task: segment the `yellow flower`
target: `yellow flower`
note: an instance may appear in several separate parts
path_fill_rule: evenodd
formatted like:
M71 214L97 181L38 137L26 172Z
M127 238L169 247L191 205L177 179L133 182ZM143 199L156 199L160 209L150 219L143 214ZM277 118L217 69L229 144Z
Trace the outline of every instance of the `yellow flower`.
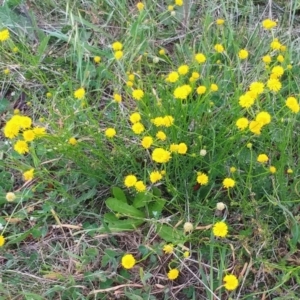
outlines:
M189 69L188 65L182 65L178 67L178 70L177 70L180 75L184 75L188 73Z
M115 52L114 55L114 56L116 60L120 60L123 56L123 51L119 50Z
M159 55L163 55L162 56L166 54L165 50L164 49L160 49L159 51Z
M273 40L270 45L271 49L276 50L280 50L282 46L278 39L277 38L273 39Z
M130 269L133 268L136 263L136 261L133 255L131 254L126 254L122 257L121 261L121 265L126 269Z
M16 195L12 192L8 192L7 194L6 192L6 199L8 202L12 202L16 199Z
M281 89L282 85L280 81L276 78L270 78L267 82L267 86L270 90L274 92L278 92Z
M15 53L19 52L18 46L17 48L16 46L11 50Z
M230 172L232 173L234 173L238 170L234 167L230 167Z
M8 30L9 29L5 29L1 31L0 32L0 42L2 42L8 40L10 36L10 34Z
M165 125L165 121L163 117L157 117L153 119L151 119L151 121L156 127L160 127Z
M238 54L239 58L242 60L247 59L249 55L248 51L245 49L241 49Z
M224 51L224 47L220 44L216 44L214 47L215 51L219 53L225 52Z
M47 92L46 95L47 98L51 98L52 97L52 93L51 92Z
M178 151L176 151L180 154L186 154L186 153L188 149L186 144L184 143L179 143L178 146Z
M232 291L236 289L237 288L239 283L237 277L235 275L229 274L231 275L226 275L223 279L225 289L229 290L227 291Z
M276 27L277 23L274 21L269 19L265 19L264 21L263 19L262 25L264 29L269 30L275 27Z
M138 2L136 5L136 6L140 12L141 11L144 9L144 4L142 2Z
M252 149L252 145L253 147L252 143L247 143L246 147L249 149Z
M189 258L190 256L190 252L189 251L185 251L183 254L184 259L185 258Z
M143 124L139 122L138 122L134 124L133 124L131 128L132 128L133 132L136 134L141 134L145 129Z
M142 182L144 181L137 181L135 184L135 188L138 192L142 192L146 190L146 187L144 183Z
M216 22L217 25L223 25L225 22L225 20L223 19L217 19Z
M174 118L172 116L168 115L164 117L163 118L163 122L165 127L169 127L173 125L174 121Z
M18 136L20 128L20 125L15 122L14 122L11 120L7 122L4 128L4 136L7 138L12 139Z
M116 134L116 130L113 128L107 128L105 131L105 136L109 138L113 138Z
M0 235L0 247L2 247L5 243L5 239L3 235Z
M264 84L261 82L253 82L250 84L250 88L249 88L252 94L252 96L256 97L258 95L262 94L264 91Z
M27 181L31 181L34 177L34 170L33 168L23 173L23 180L27 182Z
M269 169L270 173L272 173L272 174L276 173L277 169L276 171L276 167L272 166L270 166Z
M278 55L276 59L277 59L277 61L281 63L284 62L284 58L283 55L279 54L281 55Z
M218 222L216 222L213 227L213 232L214 236L219 237L226 237L228 233L228 227L226 223L222 221Z
M285 103L288 108L294 113L298 113L300 109L299 104L296 98L294 97L288 97Z
M201 95L205 93L207 89L206 88L206 87L202 85L198 87L196 91L197 91L197 94Z
M155 183L162 179L162 174L158 171L154 171L150 173L150 179L151 183Z
M15 144L14 146L14 150L20 154L24 154L29 152L29 148L27 142L22 140L18 140Z
M141 119L141 115L137 112L133 113L130 115L130 120L132 124L134 124L140 121Z
M269 159L267 155L265 154L260 154L259 156L258 154L257 161L259 162L264 164L264 163L268 162Z
M285 52L287 48L285 45L281 45L280 50L280 51Z
M294 67L290 64L288 66L287 64L287 69L290 70Z
M272 59L271 60L271 56L270 55L266 55L262 57L263 62L267 64L270 64Z
M178 152L179 145L177 144L172 143L170 146L170 151L176 153Z
M204 54L202 53L196 53L195 56L195 60L200 64L204 63L206 60L206 58Z
M83 99L85 95L85 90L84 88L81 88L77 89L74 93L74 97L79 100Z
M3 70L3 73L6 75L8 75L10 72L11 71L7 68Z
M231 188L235 186L235 180L234 180L231 178L225 178L223 181L223 187L229 189L227 188Z
M150 136L146 136L142 139L141 144L145 149L149 149L153 143L153 138Z
M179 274L179 270L177 269L172 269L168 272L167 276L169 280L176 280L174 279L178 278Z
M77 141L75 137L71 137L68 141L69 144L74 146L75 145L77 144Z
M257 135L260 135L261 134L261 130L262 126L261 123L260 123L256 121L251 121L249 125L249 130L253 133Z
M288 174L292 174L293 172L293 171L290 167L287 171Z
M130 187L136 186L135 185L137 181L137 180L136 176L132 175L127 175L124 180L124 185L129 188Z
M152 153L152 157L153 161L157 162L158 163L164 163L168 162L171 158L171 153L169 151L165 150L162 148L156 148Z
M174 6L173 5L169 5L168 7L168 11L173 11L174 10Z
M238 130L243 130L247 128L249 124L249 122L247 118L243 117L244 118L239 118L236 122L236 126L240 129Z
M100 56L95 56L93 60L94 60L94 62L98 64L99 62L100 64L101 58Z
M196 80L196 79L200 78L200 74L197 72L192 72L192 76L191 77Z
M130 81L134 81L135 77L135 75L134 74L130 74L129 73L128 78Z
M23 129L27 129L31 127L32 123L32 122L31 118L26 116L14 115L11 119L11 121L16 123L17 124Z
M282 66L276 66L272 68L271 72L275 77L279 78L284 74L284 70Z
M219 89L217 84L211 84L210 89L213 93L214 92L218 91L218 89Z
M208 176L205 173L199 172L197 174L197 182L201 185L207 185L209 180Z
M255 98L252 97L251 93L247 92L246 93L240 96L239 99L239 105L244 108L248 108L251 107L254 103L255 102Z
M115 51L119 51L123 49L123 44L120 42L117 41L113 43L112 46L113 50Z
M132 97L136 100L141 100L144 96L144 92L140 89L136 89L132 91Z
M191 93L192 89L190 85L183 85L178 87L177 87L174 92L174 94L173 92L175 98L178 99L184 100L187 99L188 95Z
M166 244L163 248L164 253L167 254L172 254L174 250L174 245L172 244Z
M133 82L131 81L127 81L126 84L128 87L132 87L133 86Z
M259 113L258 113L255 120L256 121L262 125L260 126L263 126L269 124L271 121L271 117L269 113L264 111Z
M35 135L34 130L27 130L23 132L23 137L26 142L29 142L34 140L35 139Z
M178 6L182 6L183 4L183 0L175 0L175 4Z
M120 94L116 93L114 93L113 96L114 101L118 103L120 103L122 100L122 96Z
M172 71L174 72L170 72L166 78L166 81L169 82L173 83L177 81L179 77L179 76L178 72Z
M156 135L156 137L160 140L165 141L167 137L165 133L162 131L158 131Z

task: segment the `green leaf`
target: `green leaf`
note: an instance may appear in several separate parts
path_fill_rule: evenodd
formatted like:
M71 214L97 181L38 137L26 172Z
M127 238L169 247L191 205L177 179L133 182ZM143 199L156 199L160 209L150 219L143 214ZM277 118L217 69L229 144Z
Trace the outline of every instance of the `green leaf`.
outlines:
M178 230L167 225L163 224L163 225L157 227L157 234L163 239L167 242L171 242L174 244L183 244L185 241L185 237L183 233L183 231L178 231Z
M156 201L151 202L148 207L150 212L153 216L158 215L156 214L161 213L165 205L166 201L165 199L159 198L157 199L154 200Z
M135 217L145 218L145 214L134 207L115 198L108 198L106 201L106 206L114 212L116 212L126 216Z
M126 219L128 220L119 220L115 222L111 223L108 224L108 227L111 232L126 231L130 230L134 230L144 223L144 221L142 220Z
M112 190L112 191L114 198L115 198L125 203L127 203L127 201L126 196L123 190L117 187L113 187Z
M138 193L134 199L133 204L134 207L136 208L140 208L145 206L151 201L152 197L152 195L148 193Z
M2 98L1 100L0 98L0 113L2 113L8 110L9 108L10 103L6 98Z

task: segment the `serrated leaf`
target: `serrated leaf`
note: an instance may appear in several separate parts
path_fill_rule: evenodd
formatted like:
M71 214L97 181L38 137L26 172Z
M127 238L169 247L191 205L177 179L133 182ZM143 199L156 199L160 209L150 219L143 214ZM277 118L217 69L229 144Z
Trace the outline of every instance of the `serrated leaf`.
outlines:
M115 222L111 223L109 223L107 227L108 227L111 232L126 231L130 230L134 230L144 223L144 221L142 220L138 220L128 219L126 220L119 220Z
M144 218L145 216L145 214L139 210L134 207L115 198L108 198L105 202L108 208L109 208L114 212L120 213L120 214L131 217L135 217Z
M148 207L148 208L150 212L153 216L157 213L161 213L165 205L166 201L165 199L159 198L157 199L154 200L156 201L151 202Z
M134 199L133 204L134 207L136 208L140 208L145 206L151 201L152 197L152 195L148 193L138 193Z
M127 199L125 194L123 190L118 187L113 187L112 189L112 193L114 197L115 198L125 203L127 203Z

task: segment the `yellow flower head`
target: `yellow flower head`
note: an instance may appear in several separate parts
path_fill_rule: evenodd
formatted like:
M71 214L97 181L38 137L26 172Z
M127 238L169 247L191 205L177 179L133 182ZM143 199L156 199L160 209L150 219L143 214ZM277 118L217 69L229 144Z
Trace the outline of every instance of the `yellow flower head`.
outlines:
M236 122L236 126L237 126L239 130L243 130L247 128L249 124L249 122L247 118L243 117L241 118L239 118Z
M168 11L172 11L170 12L174 11L174 6L173 5L169 5L168 7Z
M153 143L153 138L150 136L146 136L142 139L141 143L142 147L146 148L144 149L149 149Z
M77 144L77 139L75 137L71 137L68 141L69 144L74 146L75 145Z
M160 49L159 51L159 55L165 55L166 53L167 52L163 49Z
M253 133L257 135L260 135L261 134L262 124L256 121L251 121L249 124L249 130Z
M177 81L179 77L179 76L178 72L172 71L174 72L170 72L166 78L166 81L169 82L173 83Z
M114 101L118 103L120 103L122 100L122 96L120 94L116 93L114 93L113 96Z
M165 150L162 148L157 148L153 150L152 155L152 160L158 163L164 163L168 162L171 158L171 153L169 151Z
M141 115L137 112L133 113L130 115L130 121L133 125L134 124L140 121L141 119Z
M34 170L33 168L23 173L23 180L27 182L27 181L31 181L34 177Z
M136 134L141 134L145 129L144 125L142 123L138 122L137 122L133 124L131 128L132 128L133 132Z
M94 58L94 62L98 64L99 62L100 64L101 58L100 56L99 56L95 56Z
M294 113L298 113L300 109L299 104L296 98L294 97L288 97L285 103L288 108Z
M167 276L169 280L174 280L178 278L179 274L179 270L177 269L172 269L168 272Z
M229 290L227 291L232 291L236 289L237 288L239 283L237 277L235 275L229 274L231 275L226 275L223 279L225 289Z
M5 243L5 239L3 235L0 235L0 247L2 247Z
M136 186L135 185L137 181L137 179L135 175L127 175L124 180L124 185L129 188L130 187Z
M142 2L138 2L136 5L137 9L140 11L142 11L144 8L144 4Z
M184 75L188 73L189 69L188 65L182 65L178 67L178 70L177 70L180 75Z
M263 62L266 64L270 64L272 60L271 56L270 55L266 55L262 57Z
M35 139L35 135L34 130L25 130L23 133L23 137L26 142L29 142L34 140Z
M130 269L133 268L136 263L136 261L133 255L131 254L126 254L122 257L121 261L121 265L126 269Z
M284 56L280 54L281 55L278 55L276 59L277 59L277 61L281 63L284 62Z
M174 118L172 116L168 115L164 117L163 118L163 122L165 127L169 127L173 125L174 121Z
M203 93L204 95L207 89L204 85L200 85L197 89L196 92L197 90L197 94L202 95Z
M183 0L175 0L175 4L178 6L182 6L183 4Z
M20 128L20 125L17 123L11 120L7 122L4 128L4 136L7 138L12 139L18 136Z
M109 138L113 138L116 134L116 130L113 128L107 128L105 131L105 136Z
M162 179L162 174L158 171L154 171L150 173L150 179L151 183L155 183Z
M116 60L120 60L123 56L123 51L119 50L115 52L114 55L114 56Z
M74 93L74 97L79 100L83 99L85 95L85 89L81 87L82 88L77 89Z
M5 29L1 31L0 32L0 42L3 42L9 39L10 35L9 31L7 30L9 29Z
M277 92L281 89L282 85L280 81L276 78L270 78L267 82L267 87L272 91L276 93Z
M22 140L18 140L15 144L14 146L14 150L20 154L24 154L29 152L29 148L27 142Z
M139 101L140 100L144 97L144 92L140 89L134 89L132 92L132 96L134 99Z
M202 53L196 53L195 56L195 60L200 64L204 63L206 60L206 58L204 54Z
M217 19L216 22L217 26L218 24L219 26L224 24L225 22L225 20L223 19Z
M271 69L271 73L276 77L279 78L284 74L284 70L282 66L276 66Z
M207 185L209 180L208 176L205 173L199 172L197 174L197 182L201 185Z
M222 237L222 238L227 236L228 232L228 227L226 223L222 221L215 223L212 229L214 236L218 237Z
M294 171L290 168L288 168L287 172L288 174L292 174L293 172Z
M165 246L164 244L163 250L165 254L172 254L174 250L174 245L172 244L166 244Z
M120 42L117 41L113 43L112 46L113 50L115 51L119 51L123 49L123 44Z
M276 38L271 42L270 46L272 50L280 50L282 46L278 39Z
M267 155L265 154L260 154L259 156L258 154L257 161L263 164L268 162L269 159Z
M134 186L137 192L144 192L146 189L146 187L144 183L142 182L144 181L138 181L134 184L136 185Z
M249 55L249 52L245 49L241 49L238 54L239 58L242 60L247 59Z
M249 94L256 97L258 95L262 94L264 91L264 83L260 82L252 82L250 85L249 89L252 94Z
M260 126L263 126L269 124L271 121L271 117L269 113L264 111L259 113L258 113L255 120L256 121L262 125Z
M264 29L269 30L275 27L276 27L277 23L274 21L269 19L265 19L264 21L263 19L262 25Z
M234 173L238 170L234 167L230 167L230 172L232 173Z
M218 85L213 83L212 85L211 83L210 89L213 93L214 92L218 91L219 87L218 89Z
M178 151L179 145L178 144L174 144L174 143L170 145L170 151L173 153L177 153Z
M239 99L239 105L244 108L248 108L252 106L254 104L255 100L254 96L253 98L251 94L252 93L247 92L246 93L240 96Z
M174 92L174 94L173 92L175 98L178 99L184 100L187 99L188 95L191 93L192 89L190 85L183 85L178 87L177 87Z
M157 138L162 141L165 141L167 137L165 133L162 131L158 131L156 135Z
M269 169L270 173L272 173L272 174L276 173L277 169L276 171L276 167L272 166L270 166Z
M219 53L220 53L224 52L224 48L223 45L219 44L216 44L214 47L215 51Z
M179 143L178 146L178 151L176 151L180 154L186 154L186 153L188 149L186 144L184 143Z
M223 187L229 189L227 188L231 188L235 186L235 180L234 180L231 178L225 178L223 181Z

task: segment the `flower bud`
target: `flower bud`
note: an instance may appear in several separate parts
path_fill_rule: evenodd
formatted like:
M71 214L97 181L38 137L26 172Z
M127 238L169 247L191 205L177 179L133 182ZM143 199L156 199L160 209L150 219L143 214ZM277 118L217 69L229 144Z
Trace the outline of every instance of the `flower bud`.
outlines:
M225 209L226 205L222 202L218 202L216 206L216 209L220 211L223 211Z
M192 223L190 222L186 222L184 225L184 233L189 233L193 231L194 227Z
M207 154L207 152L205 149L201 149L200 152L200 156L204 156L203 157Z
M6 199L8 202L12 202L16 199L16 195L12 192L8 192L6 195Z

